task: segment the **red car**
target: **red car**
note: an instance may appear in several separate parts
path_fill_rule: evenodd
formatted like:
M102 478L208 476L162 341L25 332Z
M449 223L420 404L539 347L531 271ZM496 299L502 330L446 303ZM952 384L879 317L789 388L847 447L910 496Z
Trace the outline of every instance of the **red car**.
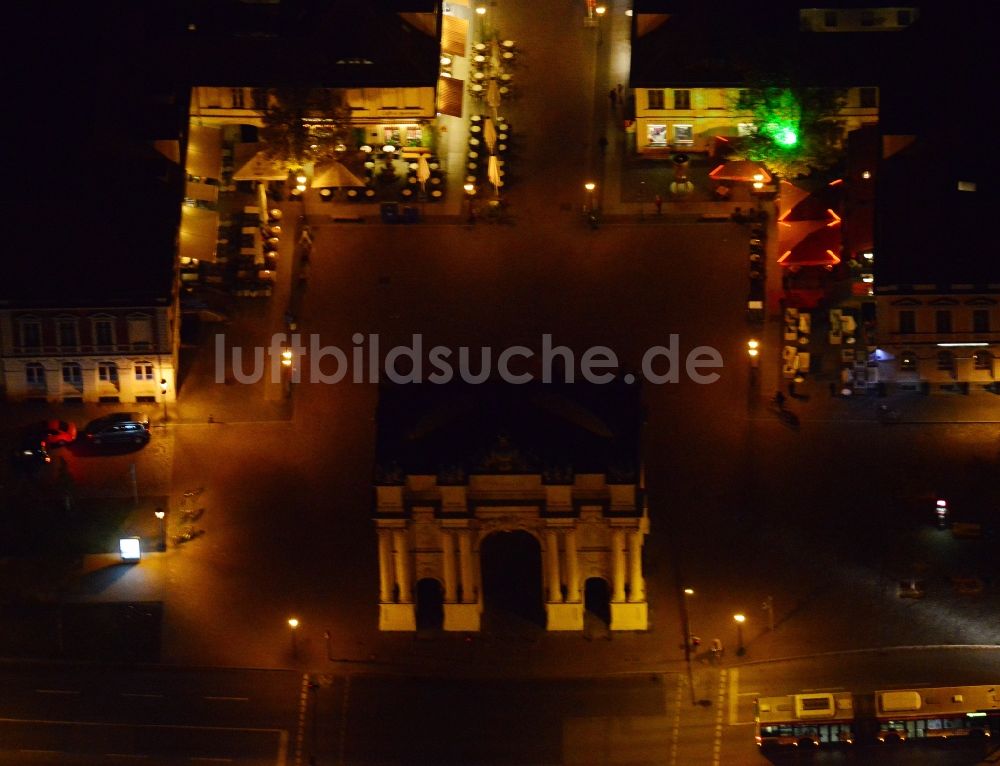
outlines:
M28 429L33 435L37 435L46 447L53 447L65 445L75 441L77 434L77 426L72 422L55 419L50 419L33 425Z

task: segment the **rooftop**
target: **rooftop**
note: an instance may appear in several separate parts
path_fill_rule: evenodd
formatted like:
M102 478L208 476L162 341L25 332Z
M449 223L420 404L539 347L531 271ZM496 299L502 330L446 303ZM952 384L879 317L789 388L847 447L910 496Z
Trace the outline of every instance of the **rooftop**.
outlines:
M402 483L406 475L436 475L442 483L462 483L471 474L542 474L545 480L555 483L572 482L573 473L604 473L612 483L637 483L639 472L639 442L641 415L638 386L617 382L605 385L531 383L518 386L494 382L478 385L458 384L384 385L380 391L377 421L376 483L384 484Z

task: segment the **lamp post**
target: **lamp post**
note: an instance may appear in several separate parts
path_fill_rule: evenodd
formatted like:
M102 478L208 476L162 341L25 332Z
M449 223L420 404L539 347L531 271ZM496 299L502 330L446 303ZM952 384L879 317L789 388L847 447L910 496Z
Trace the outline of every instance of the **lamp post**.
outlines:
M163 422L167 422L168 418L168 405L167 401L168 383L166 377L161 377L160 382L160 391L163 404Z
M768 612L768 626L769 632L773 632L775 628L774 617L774 596L768 595L762 605L762 609Z
M161 552L166 551L167 546L166 523L166 512L161 508L157 508L154 512L155 517L159 520L160 526L160 534L161 540L159 545L159 549Z
M639 209L640 219L644 218L644 197L645 193L644 189L645 185L645 181L640 180L640 202Z
M759 362L760 346L760 342L756 339L752 338L747 341L747 352L751 363L751 367L756 368Z
M292 652L294 658L298 660L298 653L296 633L299 625L299 619L292 617L287 620L287 623L290 629Z
M685 663L686 663L692 705L698 704L697 703L694 685L692 661L692 633L688 608L687 601L689 597L694 595L694 590L689 587L683 587L680 597L684 635Z
M594 10L598 18L597 23L598 30L597 37L597 45L601 46L603 42L603 26L602 22L608 8L604 5L597 5Z
M463 188L467 196L468 204L468 216L467 221L470 225L475 223L475 217L473 205L473 199L476 193L476 186L470 182L463 185Z
M483 5L479 5L476 9L476 12L479 17L480 37L481 41L485 42L487 36L486 33L486 23L485 16L487 12L487 8Z
M587 201L587 207L586 212L593 212L595 208L594 203L594 193L597 185L592 181L588 181L583 185L588 194Z
M733 616L737 629L737 656L743 656L745 653L745 649L743 635L743 625L746 620L745 614L738 613Z

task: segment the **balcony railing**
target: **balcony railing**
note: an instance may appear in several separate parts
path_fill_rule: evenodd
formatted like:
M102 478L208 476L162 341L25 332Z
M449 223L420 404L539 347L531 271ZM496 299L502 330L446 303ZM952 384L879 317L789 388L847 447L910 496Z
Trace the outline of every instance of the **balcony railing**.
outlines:
M38 346L28 347L15 345L12 349L12 356L40 357L45 356L74 356L124 354L134 355L169 354L170 349L158 349L148 342L138 342L126 344L62 346Z

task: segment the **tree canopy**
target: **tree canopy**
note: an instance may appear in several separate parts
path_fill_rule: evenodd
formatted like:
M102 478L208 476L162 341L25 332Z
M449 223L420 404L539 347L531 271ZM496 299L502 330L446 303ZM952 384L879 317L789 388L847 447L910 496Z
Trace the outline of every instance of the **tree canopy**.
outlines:
M742 146L747 159L762 162L777 175L787 178L809 175L813 170L822 170L832 166L840 159L843 147L844 127L838 113L845 102L845 92L841 89L768 84L749 88L741 92L738 108L753 112L754 131L743 139Z
M271 89L268 94L269 105L262 118L264 124L260 134L267 156L286 165L291 170L297 170L307 163L334 159L342 148L349 111L341 91L318 88L297 88L287 87Z

